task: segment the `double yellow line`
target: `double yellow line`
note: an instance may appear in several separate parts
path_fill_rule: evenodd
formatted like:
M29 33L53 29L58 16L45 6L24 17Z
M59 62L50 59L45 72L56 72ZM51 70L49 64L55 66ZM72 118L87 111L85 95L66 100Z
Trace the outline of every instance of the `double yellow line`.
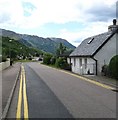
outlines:
M25 70L23 65L21 65L21 70L20 83L19 93L18 100L17 108L16 119L20 120L19 119L21 118L22 108L22 100L23 102L23 103L24 107L23 105L24 111L23 109L24 114L24 118L27 120L28 120L28 104L27 100L26 87L26 83Z

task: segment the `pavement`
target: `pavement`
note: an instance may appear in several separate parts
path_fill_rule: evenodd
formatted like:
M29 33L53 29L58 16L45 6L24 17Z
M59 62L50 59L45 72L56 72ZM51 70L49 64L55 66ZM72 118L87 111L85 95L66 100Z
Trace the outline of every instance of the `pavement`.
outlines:
M12 96L13 92L13 88L15 87L15 83L19 72L20 70L20 64L22 63L16 63L14 64L1 72L2 76L2 82L1 80L2 83L0 87L2 92L1 91L2 95L2 99L0 99L0 103L2 100L2 106L1 105L0 107L2 107L2 113L4 112L6 107L7 107L8 110L9 105L7 104L10 104L10 100Z
M106 76L102 76L98 75L100 76L90 75L84 75L84 77L86 77L90 79L104 84L112 86L118 88L118 83L116 79L110 78Z

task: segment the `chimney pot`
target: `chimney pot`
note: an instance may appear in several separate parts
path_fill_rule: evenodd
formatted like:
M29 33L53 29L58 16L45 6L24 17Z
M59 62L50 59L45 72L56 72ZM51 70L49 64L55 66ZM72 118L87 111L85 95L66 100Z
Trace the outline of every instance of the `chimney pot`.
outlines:
M118 30L117 19L113 19L113 25L108 26L108 31L111 32L116 32L114 31Z
M116 25L117 20L115 19L113 19L113 25Z

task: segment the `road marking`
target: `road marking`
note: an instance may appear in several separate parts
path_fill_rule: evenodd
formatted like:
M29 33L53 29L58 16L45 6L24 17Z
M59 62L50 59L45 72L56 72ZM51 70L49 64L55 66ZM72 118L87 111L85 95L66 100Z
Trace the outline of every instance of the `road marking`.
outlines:
M88 78L86 78L82 76L77 75L66 71L54 68L52 69L54 69L59 71L70 75L78 78L82 80L84 80L91 83L96 85L107 89L113 90L117 89L115 87L111 87L111 86L100 83L101 82L94 81ZM45 66L49 68L52 68L52 67L41 64L39 64Z
M23 104L24 104L23 108L24 116L25 119L28 120L28 104L27 100L26 87L25 71L23 64L21 67L21 75L20 79L21 77L20 82L19 95L18 99L17 110L16 117L18 120L21 119L21 111L22 109L21 110L22 106L22 98L23 100Z
M23 92L24 104L24 118L27 120L28 118L28 104L27 100L26 87L26 81L25 77L26 79L25 75L25 71L23 66L23 75L24 83L23 88Z
M16 117L18 120L21 116L21 112L22 100L22 84L23 82L22 77L22 73L21 71L20 82L19 94L18 101L17 110Z

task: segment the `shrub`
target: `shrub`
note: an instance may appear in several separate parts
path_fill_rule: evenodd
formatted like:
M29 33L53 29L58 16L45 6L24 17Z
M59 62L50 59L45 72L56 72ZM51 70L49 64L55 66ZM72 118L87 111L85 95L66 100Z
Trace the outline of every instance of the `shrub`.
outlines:
M110 75L109 74L109 66L107 65L103 65L102 67L102 71L101 71L104 76Z
M114 56L110 61L109 65L109 69L111 77L117 78L118 80L118 55Z
M70 66L69 65L66 60L67 59L61 58L57 58L56 61L55 66L62 69L66 69Z
M56 61L56 57L53 56L50 60L50 62L53 66L54 65Z
M2 62L2 56L0 56L0 62Z
M51 60L52 56L50 54L46 54L45 56L44 54L43 63L48 65L51 64Z
M23 56L23 59L26 59L26 56Z
M6 56L2 56L2 62L5 62L7 60Z
M29 57L28 60L32 60L32 57Z

